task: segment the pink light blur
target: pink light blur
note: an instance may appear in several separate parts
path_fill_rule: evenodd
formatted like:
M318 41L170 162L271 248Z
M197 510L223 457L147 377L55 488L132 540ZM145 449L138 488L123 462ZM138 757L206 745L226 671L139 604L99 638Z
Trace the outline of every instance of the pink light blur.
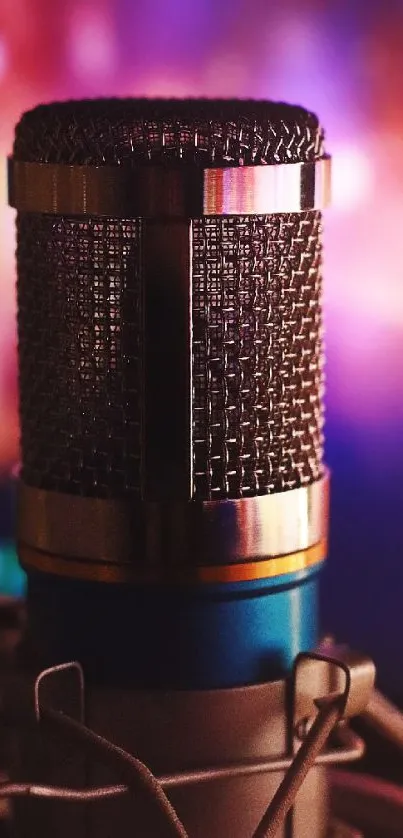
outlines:
M351 21L326 24L326 14L317 0L286 0L274 11L268 3L258 2L253 17L245 12L245 0L234 0L225 26L218 30L214 2L210 10L210 26L201 28L203 40L195 62L186 45L186 31L181 35L179 10L175 12L175 31L169 29L169 13L164 14L164 32L158 32L159 42L172 38L171 60L154 52L152 43L145 45L139 70L136 49L140 47L143 16L149 32L151 11L126 0L72 1L67 5L44 0L3 0L0 18L0 467L7 467L17 456L17 419L16 394L13 212L6 207L5 160L12 146L13 127L22 110L51 99L105 95L206 95L266 97L297 101L317 111L328 130L327 150L334 154L334 205L325 218L325 261L327 340L329 348L328 383L328 410L352 425L387 422L391 412L403 414L403 379L400 360L403 345L403 105L400 81L402 74L403 13L389 17L381 4L349 41ZM191 26L191 15L186 17L186 27Z

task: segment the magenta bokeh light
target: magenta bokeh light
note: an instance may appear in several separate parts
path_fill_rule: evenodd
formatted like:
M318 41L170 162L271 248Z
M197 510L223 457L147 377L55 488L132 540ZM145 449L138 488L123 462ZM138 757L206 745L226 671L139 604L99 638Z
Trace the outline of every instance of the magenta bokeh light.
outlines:
M403 95L399 81L403 71L403 6L398 3L347 2L324 4L318 0L287 0L279 5L257 0L251 8L247 0L228 2L140 2L113 0L55 2L51 0L1 0L0 27L0 467L6 470L18 458L16 392L13 210L6 208L5 157L11 150L14 125L22 111L46 100L106 95L197 95L277 98L300 103L317 111L327 130L327 146L334 156L334 203L326 218L326 295L328 359L328 411L348 425L382 423L403 415L403 380L399 360L403 345L403 236L401 232L403 209Z

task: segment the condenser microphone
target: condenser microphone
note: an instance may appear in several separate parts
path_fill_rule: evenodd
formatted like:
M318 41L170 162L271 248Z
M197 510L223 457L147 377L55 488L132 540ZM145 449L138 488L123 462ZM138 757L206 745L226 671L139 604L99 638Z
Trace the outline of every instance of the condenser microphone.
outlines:
M272 680L287 674L297 653L315 648L318 640L317 609L318 574L326 555L328 477L323 462L321 212L329 200L329 163L318 118L302 108L272 102L133 100L67 102L41 106L23 115L17 129L9 171L10 204L17 209L18 325L22 465L18 501L18 551L28 577L28 607L32 642L44 663L79 659L90 678L141 686L191 689L226 688Z

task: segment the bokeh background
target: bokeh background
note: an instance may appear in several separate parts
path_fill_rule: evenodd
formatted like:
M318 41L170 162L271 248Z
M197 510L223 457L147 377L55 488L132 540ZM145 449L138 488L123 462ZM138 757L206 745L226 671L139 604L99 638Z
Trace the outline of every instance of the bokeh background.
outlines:
M403 137L403 0L253 0L141 0L0 0L0 390L0 592L20 589L21 577L16 574L12 541L13 497L10 476L18 461L17 389L15 334L14 212L6 207L5 159L12 147L13 127L22 112L40 102L77 97L116 95L230 96L280 99L305 105L318 113L327 131L327 146L334 159L334 197L332 209L327 213L325 242L327 351L327 459L333 472L331 552L322 590L324 626L340 638L370 652L377 662L380 684L395 697L403 696Z

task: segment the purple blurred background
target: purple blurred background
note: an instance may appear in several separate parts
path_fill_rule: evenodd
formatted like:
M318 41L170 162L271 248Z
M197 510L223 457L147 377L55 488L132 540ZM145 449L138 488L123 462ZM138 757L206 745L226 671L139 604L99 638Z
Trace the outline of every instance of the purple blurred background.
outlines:
M6 207L5 159L12 147L13 127L22 111L47 100L112 95L193 95L274 98L302 104L318 113L327 131L327 147L334 157L334 201L326 217L325 275L326 279L328 460L333 472L332 527L330 559L323 583L323 623L340 637L370 652L376 658L381 684L394 694L403 696L403 417L403 89L403 3L399 0L338 0L282 0L281 4L260 0L215 0L166 2L162 0L68 0L1 0L0 15L0 468L4 478L0 493L0 535L7 540L13 531L8 475L18 459L17 397L15 343L14 212Z

